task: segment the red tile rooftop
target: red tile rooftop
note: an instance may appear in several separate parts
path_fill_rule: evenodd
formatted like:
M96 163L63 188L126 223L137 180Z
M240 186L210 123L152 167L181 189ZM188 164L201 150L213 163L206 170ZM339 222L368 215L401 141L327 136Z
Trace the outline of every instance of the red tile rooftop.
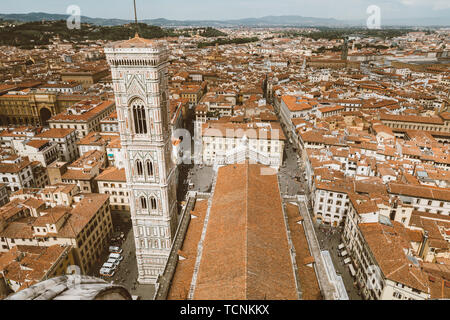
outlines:
M52 128L48 130L35 136L35 137L44 138L64 138L68 136L70 134L76 130L72 128L70 129L56 128Z
M394 115L381 113L380 118L381 120L390 121L401 121L405 122L422 123L428 124L443 125L444 121L439 117L430 117L411 115Z
M119 169L115 167L108 167L100 174L95 178L95 180L100 181L114 181L126 183L126 178L125 169Z
M142 38L136 33L134 38L132 38L128 40L120 41L110 43L105 47L108 48L149 48L154 47L158 45L158 41Z
M251 165L247 163L239 165L231 165L219 168L216 186L211 207L207 230L203 245L203 251L194 294L194 298L200 300L249 300L270 299L277 300L294 300L298 299L282 207L281 199L276 175L261 175L262 170L267 167L260 165Z

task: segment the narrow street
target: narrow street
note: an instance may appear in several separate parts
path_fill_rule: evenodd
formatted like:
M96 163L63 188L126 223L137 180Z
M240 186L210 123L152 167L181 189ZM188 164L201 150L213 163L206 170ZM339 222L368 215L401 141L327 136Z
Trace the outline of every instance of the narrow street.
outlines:
M113 277L109 277L101 276L99 273L101 266L107 261L109 254L108 247L105 249L100 258L92 269L90 275L101 278L107 281L122 285L127 288L130 293L134 296L138 296L144 300L152 300L154 295L154 285L141 285L137 284L138 273L135 252L135 245L133 231L129 217L129 213L125 214L123 213L113 212L112 215L114 230L119 231L124 233L124 239L116 242L110 242L110 245L120 247L123 251L122 255L123 259L117 268Z
M342 276L347 293L350 300L361 300L358 290L354 284L354 280L350 273L349 269L343 262L344 258L338 256L338 247L341 242L341 230L333 228L319 227L318 223L314 221L312 209L309 204L309 199L306 199L310 209L308 211L301 203L302 212L308 212L309 220L313 226L307 234L308 242L312 245L316 245L320 246L320 250L329 250L336 272ZM292 196L306 194L305 190L307 190L302 161L300 155L294 151L294 148L287 138L285 146L285 160L282 168L280 168L279 177L281 192L283 195ZM319 265L319 272L326 272ZM323 285L327 281L322 281Z
M338 256L339 251L338 246L342 243L341 236L342 228L334 228L321 225L319 226L317 222L315 222L314 225L315 232L320 245L321 250L327 250L330 254L335 268L338 275L341 275L348 294L350 300L362 300L356 287L354 283L354 279L350 273L348 266L344 264L345 257Z
M280 190L283 195L294 196L300 194L304 194L304 189L301 182L303 178L303 169L302 171L299 164L300 158L294 150L287 140L285 146L285 157L283 165L280 169L278 174L280 183Z

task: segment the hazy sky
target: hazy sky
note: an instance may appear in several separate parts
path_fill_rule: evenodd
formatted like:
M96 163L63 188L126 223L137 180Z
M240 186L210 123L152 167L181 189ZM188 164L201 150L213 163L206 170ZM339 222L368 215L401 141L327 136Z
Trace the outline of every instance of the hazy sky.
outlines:
M202 19L234 19L252 17L260 17L270 15L298 15L312 17L318 17L344 19L367 19L366 9L370 5L378 5L381 9L382 18L388 19L395 18L438 17L447 17L450 13L450 0L137 0L139 19L154 18L161 18L185 20ZM133 0L5 0L0 0L0 13L23 13L34 12L65 13L68 5L79 5L82 15L91 17L133 19Z

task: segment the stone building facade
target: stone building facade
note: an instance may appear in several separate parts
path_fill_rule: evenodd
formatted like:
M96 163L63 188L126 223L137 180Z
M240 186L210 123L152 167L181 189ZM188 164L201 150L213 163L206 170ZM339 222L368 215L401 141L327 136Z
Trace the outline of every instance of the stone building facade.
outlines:
M169 122L168 75L168 50L162 43L141 38L137 35L134 39L112 43L105 48L108 63L111 67L121 141L125 156L125 167L127 186L130 191L130 209L135 238L137 263L139 275L138 282L142 284L154 284L165 267L177 226L177 212L175 166L171 158L172 143Z

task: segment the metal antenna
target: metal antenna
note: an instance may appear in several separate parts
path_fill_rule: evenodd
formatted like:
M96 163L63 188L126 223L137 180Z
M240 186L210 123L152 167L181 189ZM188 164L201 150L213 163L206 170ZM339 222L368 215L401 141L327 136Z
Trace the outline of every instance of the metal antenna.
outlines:
M136 0L134 0L134 8L135 18L136 34L137 36L138 30L138 22L137 15L136 4Z

